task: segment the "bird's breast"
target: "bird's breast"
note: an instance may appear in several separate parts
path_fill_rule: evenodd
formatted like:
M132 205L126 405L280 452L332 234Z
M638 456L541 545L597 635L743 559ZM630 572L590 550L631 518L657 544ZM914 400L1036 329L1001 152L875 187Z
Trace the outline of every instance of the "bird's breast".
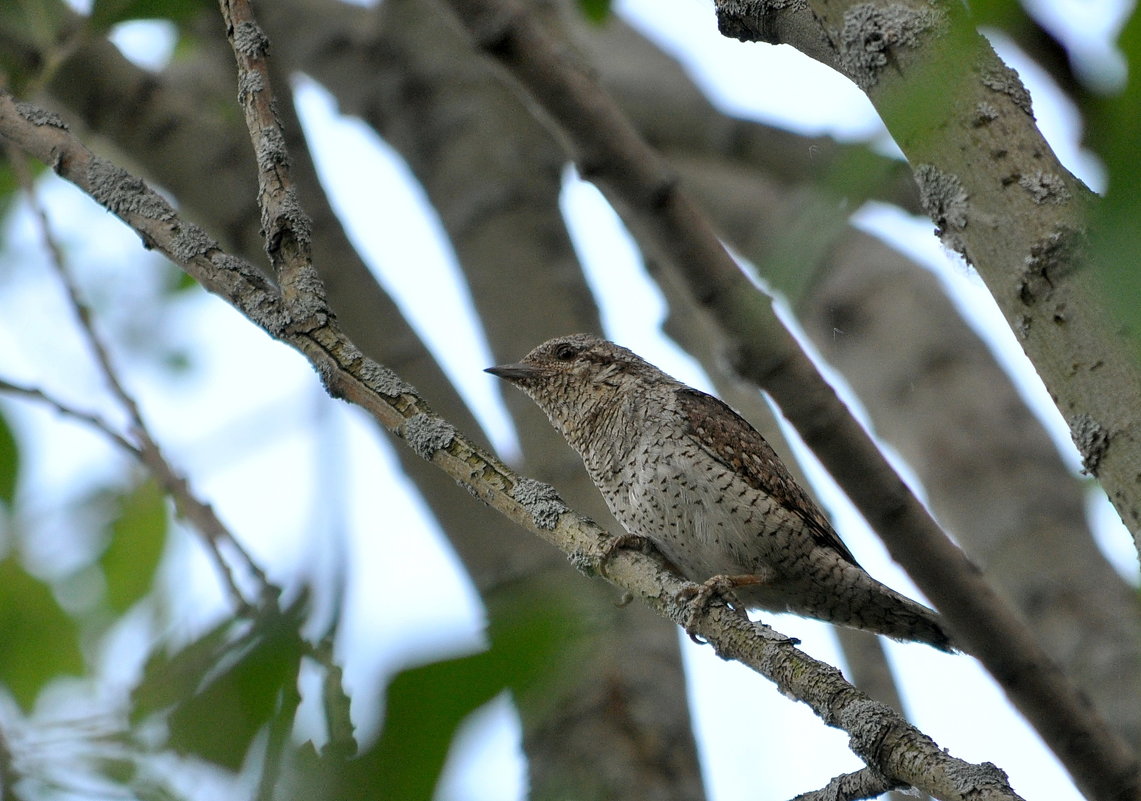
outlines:
M640 448L629 454L616 473L596 481L614 515L629 533L651 539L676 567L693 580L703 580L717 574L743 574L769 571L783 560L782 551L788 550L786 538L775 536L791 522L769 496L749 486L739 475L686 440L676 443L658 443L657 448Z

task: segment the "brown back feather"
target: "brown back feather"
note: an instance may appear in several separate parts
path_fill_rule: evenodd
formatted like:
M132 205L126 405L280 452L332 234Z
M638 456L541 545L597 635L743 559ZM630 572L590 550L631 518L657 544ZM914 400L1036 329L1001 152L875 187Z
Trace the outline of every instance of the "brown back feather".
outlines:
M818 543L836 551L854 565L858 564L820 509L793 478L763 436L727 405L718 399L700 391L685 387L677 391L679 406L689 426L689 431L701 444L707 453L740 475L754 488L767 494L782 506L802 518Z

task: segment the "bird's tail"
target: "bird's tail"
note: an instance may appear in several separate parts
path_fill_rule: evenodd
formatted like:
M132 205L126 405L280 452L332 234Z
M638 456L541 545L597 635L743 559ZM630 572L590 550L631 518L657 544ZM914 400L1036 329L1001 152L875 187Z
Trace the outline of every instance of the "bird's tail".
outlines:
M953 653L958 651L937 613L882 584L854 565L850 570L859 574L846 576L849 580L838 593L822 599L821 609L789 610L796 613L821 619L835 624L868 631L901 641L924 643L944 652Z

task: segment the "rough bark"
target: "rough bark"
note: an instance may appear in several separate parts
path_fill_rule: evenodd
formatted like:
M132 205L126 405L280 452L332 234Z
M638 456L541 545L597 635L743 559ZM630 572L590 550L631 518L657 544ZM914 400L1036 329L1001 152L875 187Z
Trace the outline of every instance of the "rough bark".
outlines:
M789 4L750 0L725 0L717 5L722 32L740 39L789 44L846 75L866 92L913 168L925 206L946 244L958 251L978 270L1065 418L1088 471L1098 478L1139 545L1141 534L1141 420L1131 399L1141 396L1141 367L1113 327L1085 244L1094 195L1060 163L1035 126L1030 97L1015 72L1001 62L958 4L840 2L821 0Z

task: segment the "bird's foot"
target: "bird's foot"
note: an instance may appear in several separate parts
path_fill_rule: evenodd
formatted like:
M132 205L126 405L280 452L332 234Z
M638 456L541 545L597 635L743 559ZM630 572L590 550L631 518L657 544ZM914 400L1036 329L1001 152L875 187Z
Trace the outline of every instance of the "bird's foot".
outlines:
M696 584L681 590L678 594L678 599L689 603L689 610L684 627L691 640L700 644L704 644L695 631L698 618L707 611L712 604L718 602L747 619L745 607L733 592L737 588L765 583L769 578L766 573L740 575L719 575L712 577L701 584Z

